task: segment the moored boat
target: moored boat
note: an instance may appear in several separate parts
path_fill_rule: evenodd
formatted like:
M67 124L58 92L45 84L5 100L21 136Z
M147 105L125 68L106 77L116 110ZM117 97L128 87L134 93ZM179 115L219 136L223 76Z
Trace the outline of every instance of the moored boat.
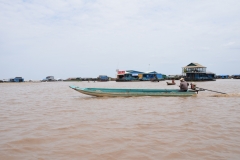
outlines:
M82 88L75 86L68 86L71 88L81 93L88 95L102 97L122 97L141 96L160 96L179 97L187 97L196 95L196 91L192 90L188 90L187 92L181 92L180 90L176 89L126 89L108 88Z
M165 82L168 84L166 85L175 85L176 83Z
M175 85L176 84L174 80L173 78L171 84L170 82L166 82L168 86L169 85Z

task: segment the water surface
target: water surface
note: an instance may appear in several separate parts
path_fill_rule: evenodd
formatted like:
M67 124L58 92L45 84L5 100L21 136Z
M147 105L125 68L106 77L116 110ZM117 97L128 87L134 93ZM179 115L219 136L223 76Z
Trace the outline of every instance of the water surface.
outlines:
M163 88L168 89L172 88L176 89L178 85L172 86L167 86L165 81L159 82L57 82L31 83L0 83L0 159L104 159L147 159L151 160L166 159L164 160L181 159L187 160L194 159L227 159L236 160L240 158L240 80L228 79L230 80L218 80L215 82L196 82L199 87L230 93L227 95L223 95L207 91L201 92L195 97L132 97L100 98L84 95L69 88L68 85L75 85L81 87L124 88Z

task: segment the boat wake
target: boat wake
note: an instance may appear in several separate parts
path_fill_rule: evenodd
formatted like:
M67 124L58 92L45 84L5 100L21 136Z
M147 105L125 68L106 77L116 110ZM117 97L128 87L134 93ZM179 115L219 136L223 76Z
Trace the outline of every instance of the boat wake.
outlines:
M219 94L211 95L211 97L240 97L240 93L231 93L227 94Z

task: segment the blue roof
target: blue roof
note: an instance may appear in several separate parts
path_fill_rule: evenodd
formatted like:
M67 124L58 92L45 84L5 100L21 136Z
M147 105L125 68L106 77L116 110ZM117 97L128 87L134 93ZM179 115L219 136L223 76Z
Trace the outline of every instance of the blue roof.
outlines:
M132 70L127 70L125 71L130 73L128 74L137 73L143 73L143 72Z
M109 76L103 75L99 75L99 77L107 77Z
M150 71L152 72L146 72L143 74L162 74L155 71Z
M164 75L161 73L159 73L155 71L146 72L142 72L133 70L126 70L126 72L129 72L124 74L159 74Z

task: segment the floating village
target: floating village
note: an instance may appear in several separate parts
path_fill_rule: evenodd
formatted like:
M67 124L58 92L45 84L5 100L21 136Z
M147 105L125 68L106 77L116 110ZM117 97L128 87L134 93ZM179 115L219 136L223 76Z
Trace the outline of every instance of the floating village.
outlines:
M80 77L75 77L64 79L58 78L54 78L54 76L47 76L47 77L43 79L38 81L39 82L47 82L68 81L92 81L105 82L109 81L124 82L141 82L148 81L157 82L167 80L180 80L178 79L183 78L187 81L216 81L216 79L240 79L240 74L230 75L225 74L223 75L216 75L215 73L209 72L207 71L207 67L204 66L198 63L191 63L186 66L182 67L182 73L178 75L168 75L156 72L156 71L145 72L133 70L117 70L117 74L116 77L110 77L106 75L100 75L97 77L84 77L86 78ZM18 77L6 79L0 79L0 83L11 82L33 82L33 80L24 81L24 77L22 77L18 76Z

